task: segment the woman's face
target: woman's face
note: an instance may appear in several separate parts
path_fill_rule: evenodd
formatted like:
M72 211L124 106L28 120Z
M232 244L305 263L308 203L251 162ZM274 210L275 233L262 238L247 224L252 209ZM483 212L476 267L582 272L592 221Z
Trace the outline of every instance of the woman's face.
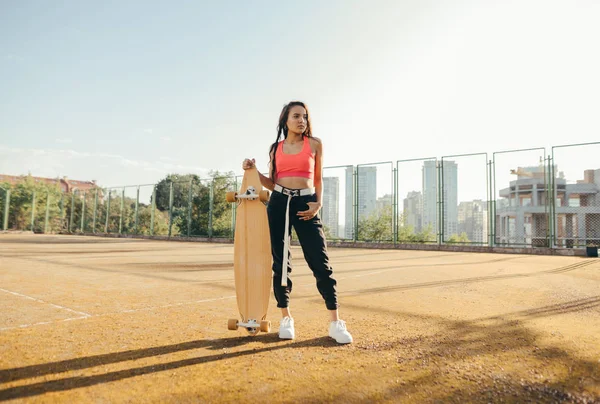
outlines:
M306 109L303 107L298 105L292 107L289 112L287 122L288 131L298 134L302 134L306 131L307 127L308 117Z

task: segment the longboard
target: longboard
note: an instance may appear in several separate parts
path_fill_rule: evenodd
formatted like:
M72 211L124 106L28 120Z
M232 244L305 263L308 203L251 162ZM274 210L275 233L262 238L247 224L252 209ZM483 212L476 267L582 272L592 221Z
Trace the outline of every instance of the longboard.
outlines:
M250 335L256 335L259 331L270 332L271 323L266 319L271 289L272 275L272 260L269 229L265 203L270 197L269 191L262 189L258 172L256 168L245 170L241 185L240 192L228 192L226 196L227 201L237 203L234 239L234 272L237 303L241 319L228 319L228 329L235 330L241 327L245 328Z

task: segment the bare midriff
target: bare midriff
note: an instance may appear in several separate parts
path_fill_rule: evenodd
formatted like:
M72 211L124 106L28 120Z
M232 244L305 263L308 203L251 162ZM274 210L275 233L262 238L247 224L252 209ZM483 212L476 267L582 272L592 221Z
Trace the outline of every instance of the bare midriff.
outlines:
M275 182L280 185L287 188L294 189L299 189L310 188L314 187L314 182L312 179L301 177L293 177L291 176L289 177L278 178Z

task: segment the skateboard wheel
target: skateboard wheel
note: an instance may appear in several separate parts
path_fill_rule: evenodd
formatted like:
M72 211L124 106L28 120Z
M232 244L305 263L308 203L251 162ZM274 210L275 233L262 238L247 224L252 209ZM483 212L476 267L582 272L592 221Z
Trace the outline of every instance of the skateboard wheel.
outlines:
M235 202L237 194L237 192L231 191L226 193L226 198L227 202Z
M261 202L266 202L269 200L270 196L269 191L267 190L261 190L259 194L259 198Z
M237 330L238 326L238 320L236 319L229 319L228 322L228 329L231 330Z
M265 332L270 332L271 326L271 322L267 320L262 320L260 324L260 331Z

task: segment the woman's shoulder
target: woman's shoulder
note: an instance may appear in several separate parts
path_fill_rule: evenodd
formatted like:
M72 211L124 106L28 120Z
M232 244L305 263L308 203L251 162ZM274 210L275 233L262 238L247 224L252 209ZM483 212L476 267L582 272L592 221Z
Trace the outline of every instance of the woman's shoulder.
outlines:
M322 147L322 143L321 139L313 136L309 138L310 143L310 146L312 153L321 153Z
M274 143L272 143L269 147L269 152L272 153L273 153L273 151L277 149L279 145L284 141L282 140L283 141L278 141Z
M312 136L313 137L309 137L311 146L316 147L322 144L322 142L320 138Z

